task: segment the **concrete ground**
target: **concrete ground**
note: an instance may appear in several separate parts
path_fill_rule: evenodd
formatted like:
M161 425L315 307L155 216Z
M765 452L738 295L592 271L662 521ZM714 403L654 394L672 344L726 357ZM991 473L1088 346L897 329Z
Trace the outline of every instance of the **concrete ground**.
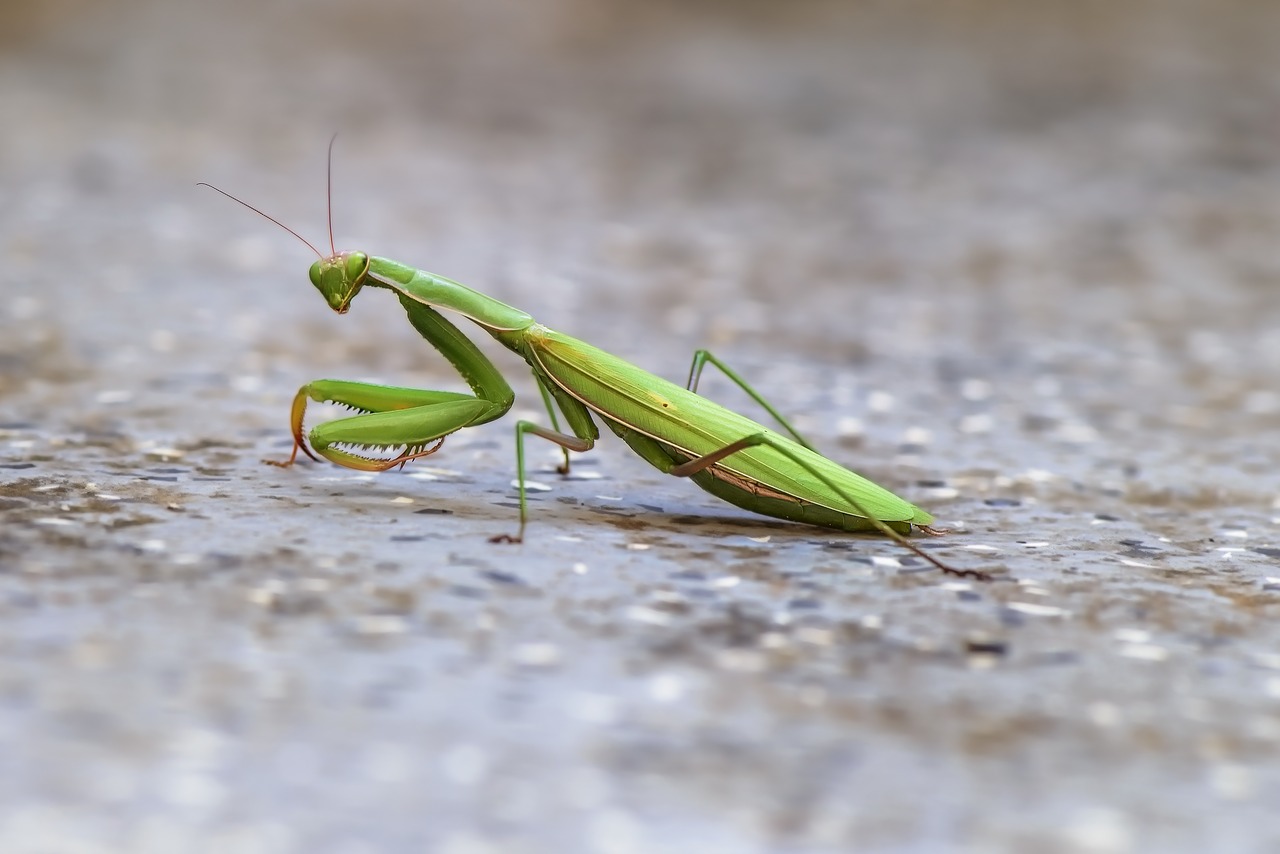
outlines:
M1242 0L1165 4L726 2L196 3L62 0L9 11L0 41L0 653L0 850L7 852L442 852L1219 852L1280 851L1280 73L1277 11ZM465 390L386 293L362 293L346 317L333 315L305 279L311 252L272 224L194 184L213 181L325 246L324 147L335 130L335 241L454 277L665 377L682 381L693 349L708 346L744 373L830 455L935 512L948 536L919 542L956 566L993 572L991 584L947 579L888 541L755 518L648 467L610 436L562 480L551 448L533 444L533 519L522 547L487 542L515 528L513 421L544 418L525 366L485 343L520 395L511 418L451 437L439 455L375 477L321 463L276 470L259 462L289 453L288 406L299 384L323 376ZM763 420L742 392L709 373L705 394Z

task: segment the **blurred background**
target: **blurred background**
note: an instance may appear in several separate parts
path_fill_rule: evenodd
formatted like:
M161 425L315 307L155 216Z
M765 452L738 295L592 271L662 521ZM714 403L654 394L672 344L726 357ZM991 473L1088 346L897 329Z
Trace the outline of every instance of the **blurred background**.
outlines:
M1280 253L1280 8L1242 0L1163 2L590 2L50 1L8 7L0 37L0 247L0 850L18 852L719 851L1250 851L1280 846L1280 541ZM440 456L376 478L321 464L276 471L258 460L288 454L287 406L299 384L324 375L435 388L464 387L383 294L362 295L346 317L333 316L305 280L311 253L283 231L194 183L212 181L326 247L325 147L334 131L334 241L453 277L668 378L682 380L695 347L714 348L835 457L933 511L953 535L927 544L956 564L1000 573L996 585L948 584L883 542L754 519L653 471L606 441L564 482L542 448L529 543L506 551L485 542L513 525L511 419L451 438ZM495 351L517 388L519 417L542 418L524 366ZM759 411L727 382L709 376L704 392L754 416Z

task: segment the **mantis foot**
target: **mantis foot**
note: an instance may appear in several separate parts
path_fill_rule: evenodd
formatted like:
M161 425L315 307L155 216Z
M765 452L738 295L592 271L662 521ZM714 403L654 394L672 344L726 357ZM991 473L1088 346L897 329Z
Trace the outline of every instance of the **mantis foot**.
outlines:
M493 543L505 543L518 544L523 542L522 536L517 535L515 536L503 534L493 536L488 539L488 542Z
M995 580L991 574L980 570L964 570L956 569L921 552L917 551L936 567L944 573L955 577L964 578L987 582ZM917 526L918 532L931 537L942 537L952 532L948 529L937 529L927 525ZM911 550L916 551L914 547L908 546Z
M288 459L283 461L267 459L261 461L266 464L282 468L287 468L293 466L296 460L300 448L311 460L318 462L319 460L299 438L295 437L295 443Z
M989 573L977 570L960 570L947 566L943 566L939 568L945 573L961 578L966 578L979 581L988 582L993 581L994 577Z

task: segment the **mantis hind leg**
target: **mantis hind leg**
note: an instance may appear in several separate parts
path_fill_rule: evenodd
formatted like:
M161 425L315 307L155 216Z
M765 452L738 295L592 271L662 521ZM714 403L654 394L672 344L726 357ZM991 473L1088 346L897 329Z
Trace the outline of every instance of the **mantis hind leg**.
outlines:
M916 546L886 523L867 511L857 500L801 455L795 453L783 442L765 433L757 433L743 438L716 451L672 467L668 473L678 477L688 477L707 469L729 456L752 447L767 446L786 456L806 470L840 497L883 534L943 572L952 575L983 580L991 580L990 574L974 570L957 570Z
M752 447L767 446L786 456L828 487L881 533L943 572L951 575L982 580L991 580L991 575L981 571L955 569L912 543L890 525L869 512L858 500L801 455L797 454L783 441L766 433L750 435L710 453L678 464L674 463L659 443L641 441L641 437L633 431L625 431L633 435L618 434L651 463L672 476L690 477L706 471L729 456Z
M698 384L705 365L709 363L715 365L725 375L761 406L801 445L810 450L817 451L793 426L790 422L757 391L738 374L708 350L699 348L694 354L686 387L688 390L696 393Z

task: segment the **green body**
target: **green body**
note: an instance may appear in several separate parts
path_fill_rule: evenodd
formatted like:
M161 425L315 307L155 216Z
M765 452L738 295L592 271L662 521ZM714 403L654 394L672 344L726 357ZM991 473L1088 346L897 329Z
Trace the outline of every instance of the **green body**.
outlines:
M603 419L606 425L644 459L663 471L714 452L746 436L757 435L768 441L736 453L690 477L703 489L744 509L770 516L848 530L867 530L874 526L840 494L851 494L863 511L906 532L911 525L928 525L934 518L916 506L796 442L676 384L639 369L613 355L568 336L537 326L526 331L520 350L536 372Z
M370 470L383 469L432 452L448 433L503 416L515 400L511 389L496 368L461 331L434 309L451 310L472 320L530 365L544 395L554 430L521 420L516 427L521 502L521 532L525 521L523 441L527 432L551 440L567 450L586 451L600 435L593 416L598 417L640 456L663 472L690 477L703 489L739 507L770 516L850 531L879 530L893 537L933 521L929 513L817 453L754 390L704 350L696 355L688 389L664 380L591 345L541 326L528 314L450 280L385 259L344 252L313 264L310 277L333 309L343 314L363 285L395 291L415 328L456 367L475 395L385 387L323 379L300 389L294 408L295 448L306 450L300 427L307 399L340 403L365 413L319 425L308 436L314 451L339 464ZM696 379L707 360L717 365L776 416L791 439L696 394ZM361 447L405 449L391 461L359 454ZM561 432L555 410L563 415L570 432Z

